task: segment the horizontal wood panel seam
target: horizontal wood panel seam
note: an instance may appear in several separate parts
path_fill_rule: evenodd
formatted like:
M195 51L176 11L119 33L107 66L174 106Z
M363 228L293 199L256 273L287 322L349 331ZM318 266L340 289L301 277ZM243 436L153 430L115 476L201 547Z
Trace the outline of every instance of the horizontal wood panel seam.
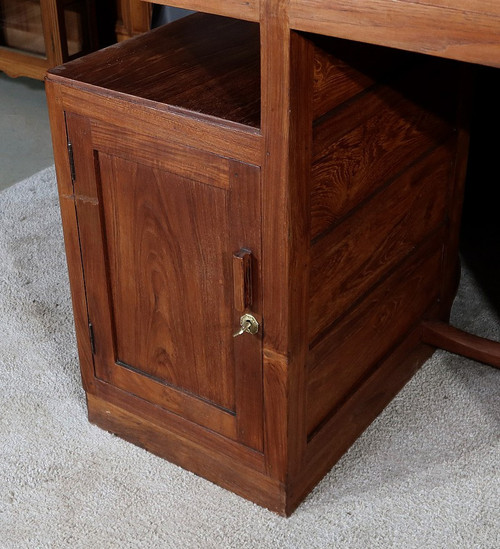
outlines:
M435 239L440 232L442 232L445 222L443 222L437 226L435 230L428 235L414 248L378 279L376 283L368 288L365 292L352 302L350 306L344 310L342 314L331 323L321 330L315 338L309 343L309 350L313 349L322 342L324 338L328 336L332 329L351 313L355 309L374 291L385 283L385 281L393 275L409 258L418 254L421 249L434 239ZM313 367L310 371L314 370L314 367Z
M330 234L334 230L344 222L355 214L378 195L382 193L394 182L408 171L427 158L434 152L448 142L450 138L446 137L437 144L430 147L424 152L401 170L396 173L385 181L383 185L375 189L373 193L357 203L355 207L348 211L341 217L323 231L311 239L311 246L315 245Z
M103 124L91 122L93 145L100 151L127 161L133 157L133 161L144 166L163 169L184 179L225 189L229 189L229 163L230 159L185 145L179 145L175 142L168 144L156 144L151 137L142 135L137 137L138 145L131 142L136 136L130 135L128 131L117 128L107 128L103 131ZM149 142L151 149L146 149L144 142ZM117 136L112 142L109 138L110 134ZM184 157L192 155L192 159L188 161ZM124 132L125 136L118 133ZM132 138L128 142L127 137Z
M393 84L398 82L407 74L411 74L411 71L415 69L416 63L412 63L412 65L408 67L399 67L396 69L379 78L373 83L366 87L319 116L313 120L313 127L315 129L354 104L365 96L371 94L376 94L378 90L382 90ZM359 123L363 123L362 119Z
M313 441L316 437L330 421L354 395L358 393L363 386L369 383L371 378L375 375L379 368L394 355L394 349L400 347L408 337L408 333L418 330L421 323L420 316L393 344L386 354L377 361L373 366L369 368L346 394L327 414L324 418L308 435L307 440L308 444ZM425 317L429 312L435 308L435 303L431 303L423 316Z
M412 326L419 325L426 312L437 303L439 296L439 288L433 287L432 281L439 271L442 261L442 253L439 238L436 238L414 258L409 259L393 277L380 286L339 326L334 330L319 351L310 354L309 363L314 362L309 371L308 394L308 431L312 432L321 424L332 408L350 392L353 386L385 356L395 349L395 342L399 342ZM409 294L416 283L415 297ZM357 326L353 330L353 322ZM345 331L349 329L349 337Z

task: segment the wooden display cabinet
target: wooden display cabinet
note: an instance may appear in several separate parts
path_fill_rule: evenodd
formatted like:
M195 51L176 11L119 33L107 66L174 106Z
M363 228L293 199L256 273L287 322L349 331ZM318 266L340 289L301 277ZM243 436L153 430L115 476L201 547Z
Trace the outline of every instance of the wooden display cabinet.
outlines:
M147 31L151 28L152 4L148 2L144 2L140 0L116 0L117 15L117 19L115 27L117 41L122 41Z
M49 71L47 85L60 197L82 375L92 422L270 509L289 515L434 350L421 342L422 321L447 318L456 286L458 229L467 137L461 117L460 68L457 64L410 53L292 31L276 50L270 51L270 26L211 15L197 14ZM258 332L232 336L251 326L247 314L258 324Z
M32 78L43 79L48 68L53 67L71 59L97 49L98 43L95 23L94 0L0 0L0 70L6 72L10 77L27 76Z

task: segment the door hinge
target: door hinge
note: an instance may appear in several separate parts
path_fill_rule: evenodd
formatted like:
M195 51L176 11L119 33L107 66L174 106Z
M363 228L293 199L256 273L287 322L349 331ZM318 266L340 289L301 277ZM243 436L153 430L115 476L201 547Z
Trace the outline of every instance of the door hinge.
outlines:
M73 147L72 143L68 140L67 145L69 162L70 166L71 180L74 184L76 178L75 173L75 167L74 158Z
M92 354L95 355L95 344L94 329L92 323L89 322L88 325L89 331L89 335L91 350Z

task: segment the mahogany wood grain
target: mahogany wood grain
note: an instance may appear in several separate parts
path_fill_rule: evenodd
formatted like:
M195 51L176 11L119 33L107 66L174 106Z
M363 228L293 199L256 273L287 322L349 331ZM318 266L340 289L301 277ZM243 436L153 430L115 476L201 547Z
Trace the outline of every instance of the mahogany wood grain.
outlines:
M275 2L268 0L261 3L261 34L262 48L261 73L274 74L275 78L262 81L262 120L263 148L262 152L264 181L288 181L289 176L290 120L290 36L280 20L286 15L286 2L282 0ZM264 276L269 282L264 289L264 304L266 315L270 315L271 321L266 329L266 345L274 351L286 353L288 346L288 331L283 331L283 327L287 326L289 304L285 293L289 278L289 255L291 250L283 230L287 231L290 224L290 193L287 184L273 187L265 184L263 188L264 195L263 214L264 256L272 261L263 260ZM280 273L275 270L275 260L282 266ZM281 139L276 139L276 135L280 135Z
M240 315L230 298L233 322L230 334L234 348L236 412L238 440L257 450L263 450L264 443L263 358L263 342L265 330L263 319L263 274L262 265L263 261L262 226L262 181L260 168L232 160L231 167L231 187L227 205L230 228L226 248L229 261L233 250L244 248L252 249L251 305L249 310L259 323L259 331L256 335L245 334L233 339L232 335L240 326ZM222 282L230 295L235 283L230 283L232 267L228 266L228 277Z
M78 351L83 386L86 391L92 391L94 386L94 376L93 357L89 337L86 292L81 257L77 215L73 191L73 186L68 155L65 113L62 109L62 101L57 87L48 82L45 87L48 101L48 107L51 129L62 222L65 245L66 259L68 269Z
M170 173L222 189L227 190L230 185L231 160L215 156L205 150L201 150L178 143L173 140L161 140L121 126L106 125L93 119L91 125L92 142L98 150L108 155L121 158L125 160L132 157L140 164L151 169L166 170ZM198 162L192 162L192 155L196 155Z
M95 331L96 375L132 393L139 395L232 438L237 438L258 449L262 447L261 343L259 335L232 339L239 318L234 311L231 294L225 281L231 278L231 250L247 245L253 249L256 280L252 313L261 318L259 282L260 242L260 176L257 168L234 162L228 167L226 158L211 159L211 164L227 167L213 185L207 178L199 182L168 172L168 164L150 167L126 149L114 157L98 150L99 141L92 143L92 126L89 120L78 115L67 114L68 135L74 147L76 181L75 186L79 230L90 321ZM190 177L199 172L191 167L198 159L193 150L184 174ZM136 137L146 143L147 137Z
M422 340L426 343L434 346L472 359L495 367L500 369L500 343L486 338L477 336L459 329L445 322L433 321L427 321L422 324Z
M106 247L111 293L116 358L124 367L139 371L152 379L214 403L226 410L234 410L234 372L232 366L232 311L221 305L232 301L221 281L230 278L226 239L220 236L230 234L229 220L226 215L226 194L224 190L175 176L169 172L152 170L137 162L99 154L99 165L106 240ZM219 336L213 339L214 329Z
M288 483L303 468L307 439L306 410L306 385L307 381L306 360L308 345L306 337L309 313L310 242L311 224L310 189L310 176L313 134L313 87L314 49L312 43L297 33L291 33L291 67L290 84L293 91L291 95L290 138L289 158L290 166L290 227L287 240L291 246L290 277L288 284L288 299L291 305L289 323L289 364L288 427L289 452L288 461Z
M289 382L292 378L296 363L290 364L288 353L290 305L288 298L288 286L290 278L290 258L291 248L286 235L290 229L290 195L288 185L269 185L264 182L289 181L290 116L290 34L284 23L287 12L287 0L264 0L260 3L261 53L261 73L275 77L262 80L261 101L263 202L262 217L263 251L262 277L267 282L263 286L263 307L265 326L263 365L264 413L264 444L267 473L283 483L287 480L289 455L288 446L289 427L288 412L290 393Z
M79 251L86 301L86 309L83 318L77 322L82 325L86 324L87 348L93 356L91 366L92 375L96 376L95 360L107 364L113 363L115 354L112 327L113 323L109 307L109 289L104 260L105 254L105 246L102 221L102 214L99 204L94 152L91 146L91 136L90 119L65 112L67 139L73 148L74 167L72 176L73 182L73 195L76 217L76 228L79 238ZM97 317L101 319L102 328L97 345L92 350L89 327ZM92 317L88 314L92 310Z
M498 4L490 0L479 0L457 3L451 0L358 0L354 2L350 0L290 0L290 28L299 30L381 45L464 61L500 67L500 42L499 38L500 18Z
M259 472L265 472L265 463L263 453L190 421L180 415L176 414L100 380L96 380L93 393L95 397L108 401L128 412L134 414L147 421L163 427L179 436L183 436L189 440L196 441L209 452L219 451L224 453L231 460L243 460L247 466Z

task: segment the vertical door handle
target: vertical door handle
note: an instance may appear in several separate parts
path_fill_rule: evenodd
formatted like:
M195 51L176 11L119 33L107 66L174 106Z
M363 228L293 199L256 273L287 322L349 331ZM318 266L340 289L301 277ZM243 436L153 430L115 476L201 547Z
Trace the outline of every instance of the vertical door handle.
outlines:
M237 312L242 312L251 307L252 303L252 254L250 250L242 247L239 251L233 254L233 276L234 298L234 305Z

